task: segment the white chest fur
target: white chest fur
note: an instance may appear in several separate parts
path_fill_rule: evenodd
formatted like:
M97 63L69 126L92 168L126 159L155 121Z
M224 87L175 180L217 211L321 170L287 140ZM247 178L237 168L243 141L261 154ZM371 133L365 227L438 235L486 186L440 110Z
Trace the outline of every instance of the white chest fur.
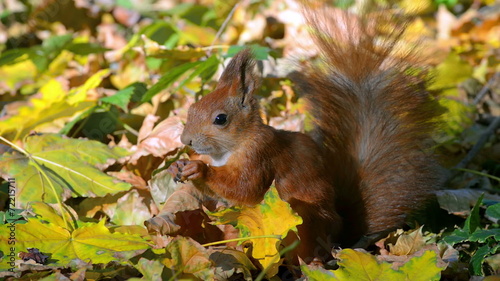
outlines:
M227 163L228 160L231 155L231 152L227 152L217 157L215 157L211 156L212 160L212 161L211 165L214 166L218 167L223 166Z

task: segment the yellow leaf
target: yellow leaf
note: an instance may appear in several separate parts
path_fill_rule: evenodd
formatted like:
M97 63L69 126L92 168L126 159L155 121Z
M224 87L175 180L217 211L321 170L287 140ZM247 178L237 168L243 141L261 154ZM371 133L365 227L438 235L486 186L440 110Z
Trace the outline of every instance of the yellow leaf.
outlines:
M99 71L93 75L81 86L74 89L70 91L69 96L67 102L71 105L84 101L88 96L87 94L89 90L97 88L104 78L108 76L110 72L110 69L104 69Z
M339 253L338 257L339 261L338 264L340 268L334 272L338 280L353 280L364 281L362 280L398 281L405 280L405 276L400 272L391 269L391 264L387 263L378 263L375 257L367 253L357 251L350 249L345 249Z
M437 267L437 254L433 251L426 251L419 257L415 257L411 259L406 263L398 269L406 275L406 280L419 281L436 280L440 280L440 272L446 268Z
M287 235L290 230L297 232L296 226L302 223L302 218L294 213L288 204L280 198L276 190L273 186L265 195L264 202L253 207L244 206L240 206L229 208L213 213L208 214L217 220L217 224L233 224L240 232L240 237L250 237L266 235L278 235L282 239ZM274 238L258 238L256 239L250 239L253 244L252 256L261 264L262 268L267 269L267 278L271 277L275 275L281 262L279 254L279 247L281 240Z
M17 140L25 136L32 130L42 129L47 127L47 123L54 123L55 120L62 119L61 126L71 118L88 109L96 104L95 99L89 94L89 90L96 88L109 73L109 69L104 69L91 76L83 85L68 92L60 81L56 79L50 80L41 87L39 94L34 96L29 99L30 105L19 106L18 113L0 121L0 134L5 137L13 141Z
M99 263L107 263L113 260L125 261L143 251L149 247L146 241L137 235L129 235L116 232L112 233L104 225L105 219L98 223L87 223L83 226L71 231L62 226L52 223L42 223L42 220L31 218L24 224L17 224L10 232L7 224L0 226L0 250L7 254L10 245L8 244L9 238L9 233L15 232L15 242L14 246L17 251L26 251L27 248L38 248L43 254L50 254L50 258L49 263L61 265L66 265L72 260L77 258L86 262Z
M4 84L8 90L12 90L16 89L21 82L28 80L33 80L37 73L36 67L33 62L29 60L26 60L19 63L14 64L10 65L5 65L0 67L0 77L2 77L0 83L0 94L4 91L2 84Z
M402 266L397 269L393 269L391 263L383 262L378 262L375 256L365 252L357 251L350 249L345 249L337 254L339 269L326 271L322 268L318 269L308 265L301 266L302 271L309 280L327 281L325 280L338 280L374 281L378 280L383 281L401 281L406 280L410 281L429 280L439 280L441 271L445 269L438 266L437 254L433 251L425 251L421 256L417 256L412 258Z

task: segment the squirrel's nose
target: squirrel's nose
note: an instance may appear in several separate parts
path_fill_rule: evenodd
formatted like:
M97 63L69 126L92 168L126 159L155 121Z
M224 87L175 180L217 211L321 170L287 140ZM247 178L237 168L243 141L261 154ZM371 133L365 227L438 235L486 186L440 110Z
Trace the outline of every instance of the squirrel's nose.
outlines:
M182 133L181 138L181 142L185 145L192 146L192 139L184 133Z

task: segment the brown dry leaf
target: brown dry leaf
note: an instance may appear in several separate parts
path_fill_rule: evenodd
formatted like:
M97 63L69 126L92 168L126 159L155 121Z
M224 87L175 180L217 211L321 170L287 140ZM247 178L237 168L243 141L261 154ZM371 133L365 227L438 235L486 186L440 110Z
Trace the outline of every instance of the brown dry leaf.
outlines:
M381 262L388 262L392 263L391 268L395 270L402 266L412 259L412 258L422 256L426 252L430 250L436 252L437 262L436 266L444 268L448 266L451 260L447 260L443 258L442 254L445 254L440 250L436 244L432 245L427 245L409 255L402 255L398 256L389 254L390 255L380 255L376 256L377 260ZM454 250L456 251L458 255L458 251Z
M193 275L202 280L214 280L214 271L213 264L210 259L207 250L194 240L186 237L178 236L171 241L166 247L166 258L161 261L164 265L172 271L172 273L177 274L180 272L184 273L187 278ZM179 278L182 279L184 275L180 274Z
M405 255L411 255L426 245L425 240L422 233L422 226L418 229L410 232L406 234L402 234L394 245L389 243L389 250L391 254L400 256Z
M161 235L172 235L180 230L181 226L175 223L175 214L171 213L160 213L159 215L145 221L144 223L149 233L157 233Z
M472 39L479 41L487 41L492 39L496 39L495 34L499 34L500 15L496 14L491 14L480 11L474 10L469 10L460 17L457 22L456 27L452 30L452 35L463 39L467 38Z
M141 189L147 189L147 184L144 180L144 179L134 174L133 172L125 170L121 170L123 171L115 172L108 172L108 174L112 176L125 182L127 182L131 184L135 187Z
M228 280L232 277L237 274L242 275L240 280L253 280L252 277L251 271L257 270L245 253L241 251L226 248L219 250L209 248L208 251L210 259L215 263L215 280L219 281Z
M137 150L131 157L130 163L137 164L137 160L141 157L151 155L155 157L163 157L178 148L184 146L179 139L184 127L179 117L175 116L170 117L162 121L151 130L150 129L151 125L156 121L154 116L148 115L145 119L140 131L139 137L140 141L137 147Z
M159 233L163 235L172 235L180 230L181 226L176 223L176 213L180 212L197 210L201 210L204 196L195 188L189 184L184 184L170 195L166 201L163 208L157 216L145 221L145 225L150 233Z
M159 117L152 114L148 114L144 119L141 128L139 129L138 142L139 143L143 140L152 132L156 122L158 121Z

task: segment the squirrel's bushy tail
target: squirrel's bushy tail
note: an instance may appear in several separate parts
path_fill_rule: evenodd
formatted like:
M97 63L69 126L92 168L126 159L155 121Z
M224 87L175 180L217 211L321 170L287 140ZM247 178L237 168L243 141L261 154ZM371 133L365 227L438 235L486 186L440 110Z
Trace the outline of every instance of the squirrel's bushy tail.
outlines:
M425 89L430 77L421 63L421 57L414 47L407 47L403 38L406 24L394 18L379 14L373 17L369 15L358 17L343 11L305 11L306 18L311 28L311 33L322 58L320 63L305 66L297 83L307 99L317 127L316 137L330 157L333 181L335 185L338 209L344 220L344 241L383 231L403 225L407 214L419 209L429 197L439 181L436 163L424 152L425 143L435 126L435 121L440 111L434 95Z

